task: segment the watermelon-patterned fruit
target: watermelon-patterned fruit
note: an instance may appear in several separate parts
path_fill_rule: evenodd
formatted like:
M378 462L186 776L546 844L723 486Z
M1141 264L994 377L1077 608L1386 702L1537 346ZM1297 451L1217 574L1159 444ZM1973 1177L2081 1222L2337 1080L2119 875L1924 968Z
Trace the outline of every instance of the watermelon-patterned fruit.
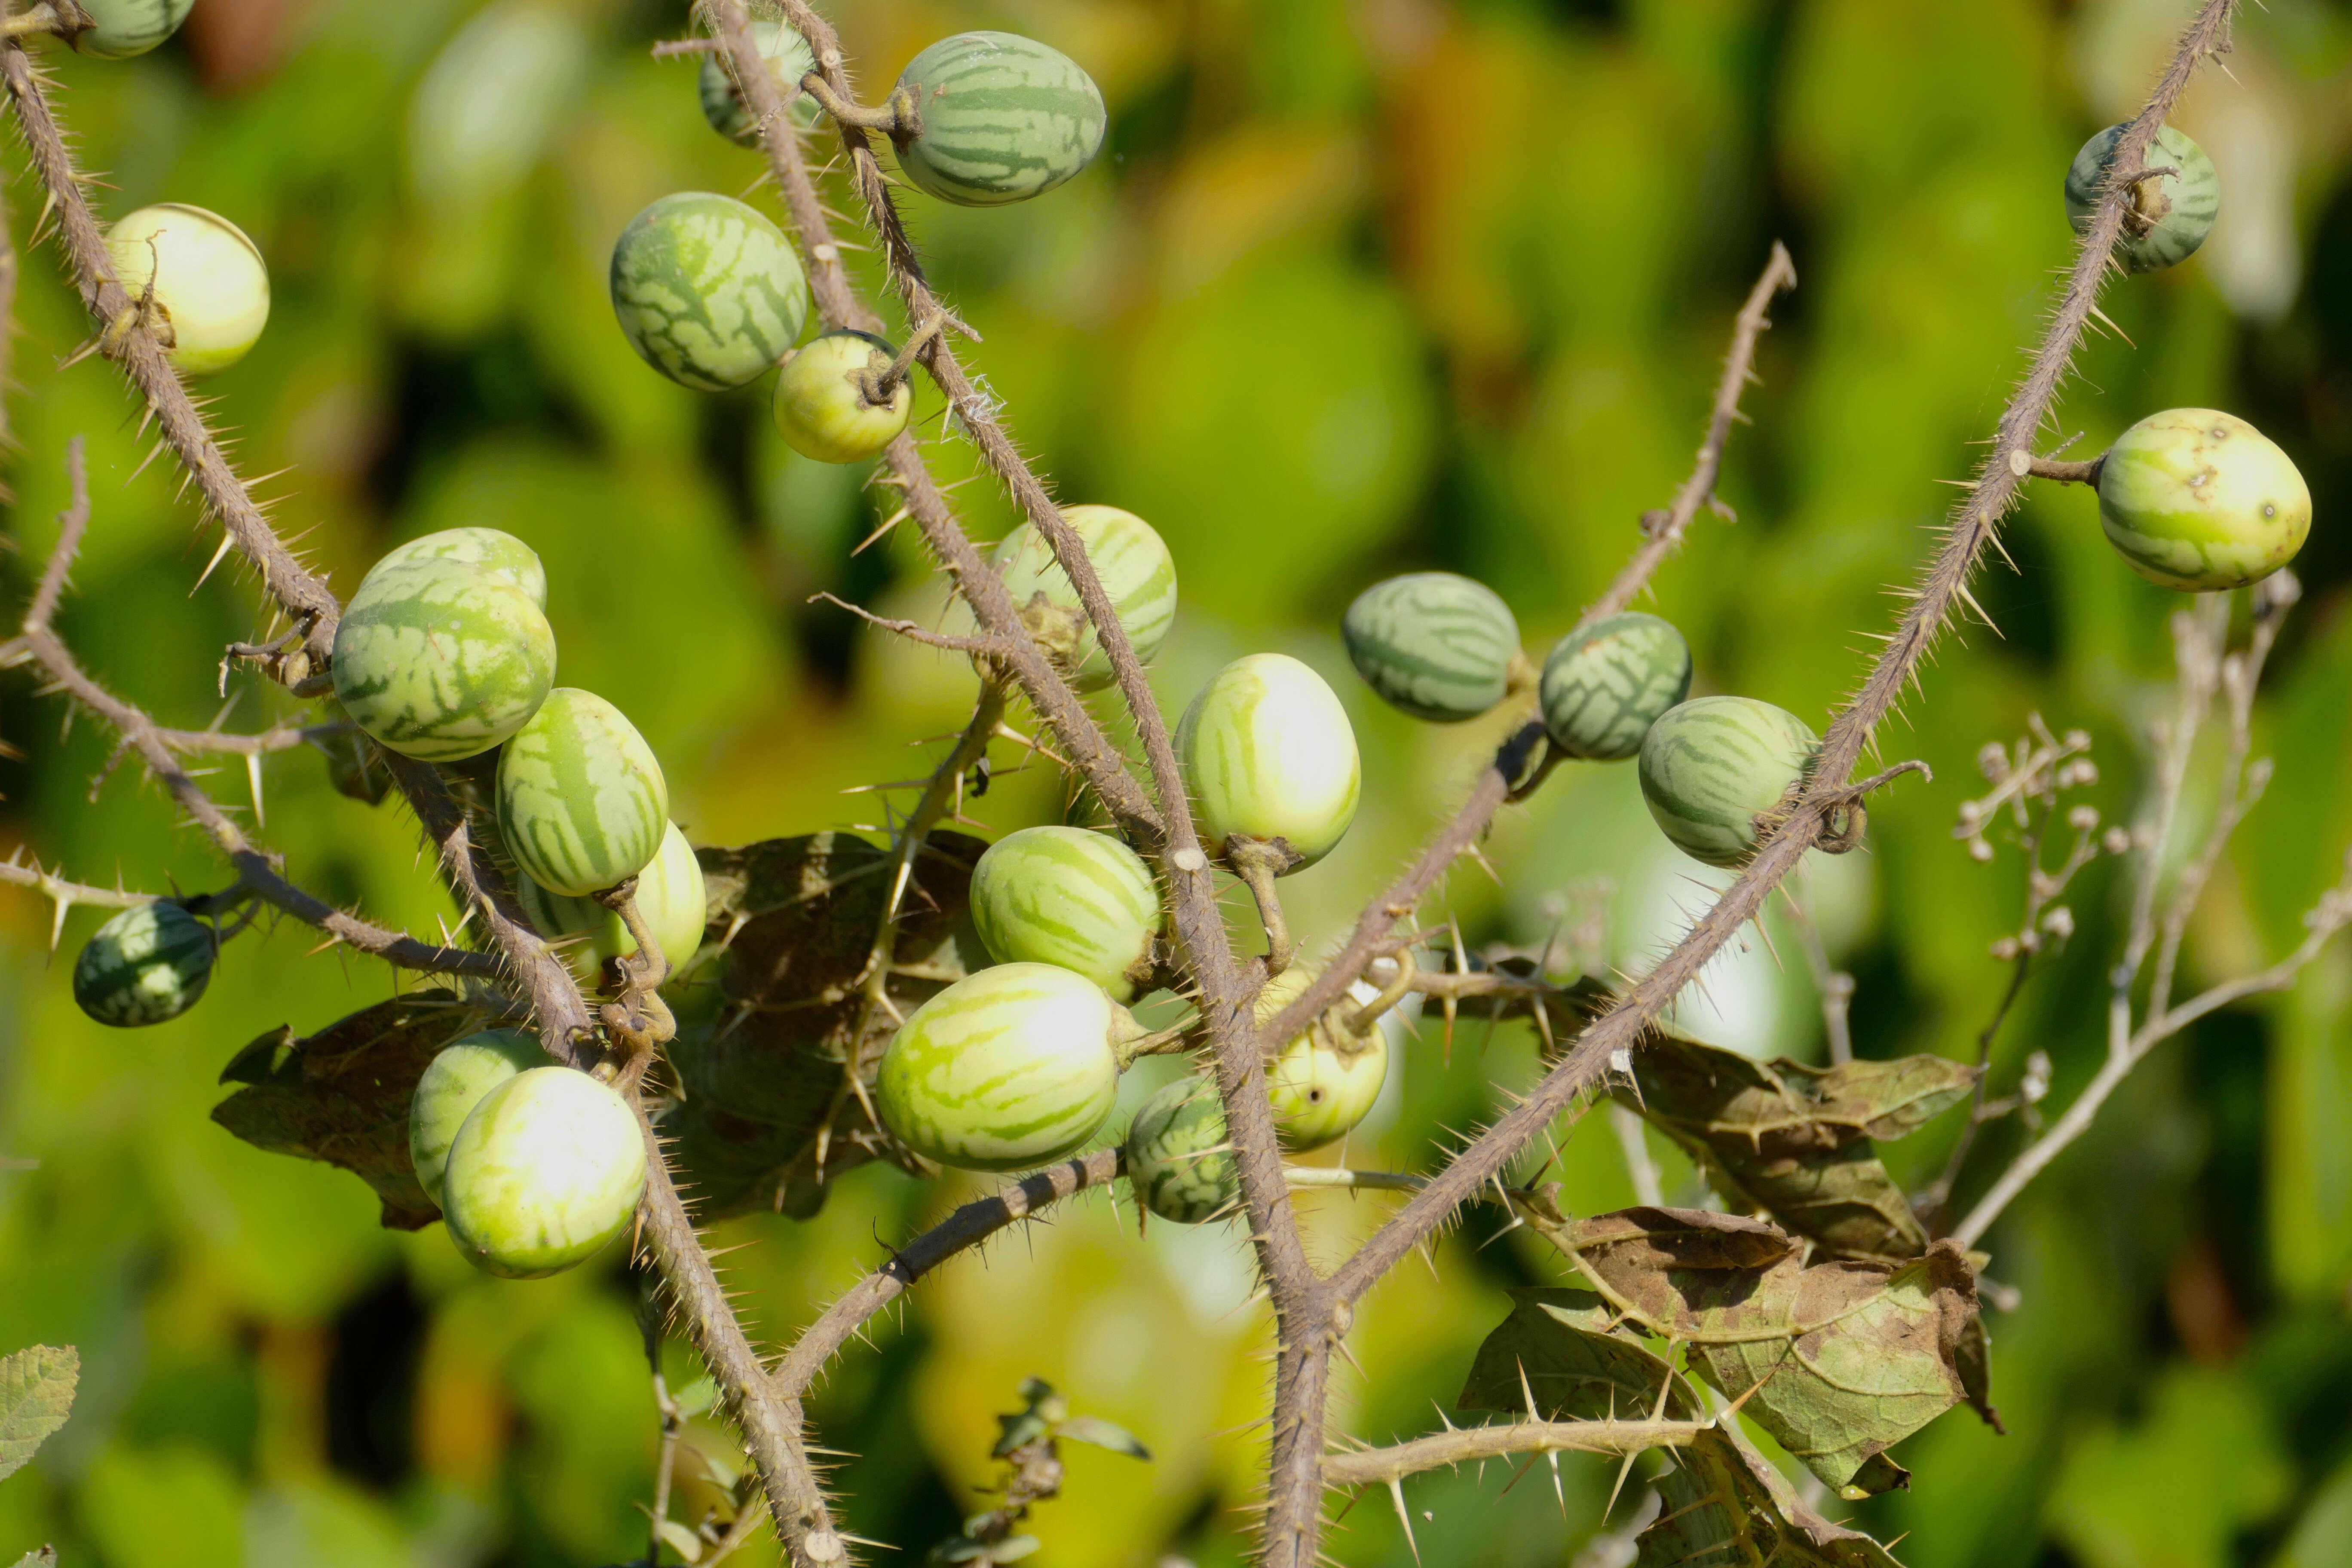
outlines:
M635 901L674 973L683 970L698 950L707 922L707 897L704 878L696 855L682 831L670 823L655 857L637 875ZM557 895L526 876L515 883L519 900L535 929L548 940L573 939L559 951L583 982L593 984L604 962L638 951L619 914L591 899Z
M1342 630L1349 655L1359 674L1381 697L1409 715L1443 723L1468 720L1489 710L1507 695L1513 659L1520 652L1518 628L1509 607L1489 587L1451 573L1429 572L1402 575L1376 584L1358 596L1344 616Z
M1727 868L1744 864L1761 841L1756 816L1773 811L1809 771L1820 742L1800 718L1769 703L1741 697L1721 696L1695 699L1669 710L1653 724L1640 750L1639 782L1650 812L1668 838L1694 858Z
M1622 761L1637 755L1647 731L1659 716L1685 700L1692 679L1692 659L1686 641L1671 623L1647 614L1629 613L1608 617L1561 639L1547 658L1540 680L1541 705L1548 734L1568 755L1593 761Z
M1137 1199L1158 1216L1181 1224L1198 1224L1235 1209L1239 1200L1239 1179L1216 1087L1208 1079L1195 1075L1172 1081L1155 1092L1138 1110L1124 1143L1124 1165Z
M614 1089L568 1067L548 1066L527 1070L490 1089L463 1121L448 1151L440 1201L452 1241L468 1260L488 1273L511 1279L541 1278L575 1266L593 1257L628 1227L646 1184L646 1147L635 1114Z
M1061 514L1084 544L1089 560L1138 658L1148 660L1157 653L1171 627L1177 605L1177 580L1172 557L1160 535L1140 518L1114 507L1089 504L1063 507ZM990 555L1016 606L1029 613L1035 632L1070 674L1075 689L1091 692L1112 684L1112 668L1082 610L1079 598L1047 542L1032 523L1023 523L1000 541Z
M2171 267L2196 252L2211 230L2219 207L2219 177L2210 158L2191 139L2169 125L2161 128L2145 153L2142 168L2174 167L2179 172L2137 182L2131 188L2122 232L2113 253L2129 272L2141 272ZM2105 180L2126 126L2118 123L2093 136L2076 153L2063 184L2068 217L2078 234L2088 231Z
M478 754L504 742L537 712L551 689L556 660L554 637L538 604L522 589L471 563L426 559L378 567L363 580L336 629L333 670L337 696L354 722L386 748L436 763Z
M702 110L713 129L740 145L757 145L760 128L723 51L714 50L704 57L698 85ZM775 21L754 20L751 26L754 40L780 96L791 100L791 110L805 122L814 101L798 94L801 79L816 66L810 47L798 32Z
M1362 1121L1375 1105L1387 1076L1390 1052L1386 1033L1376 1024L1360 1034L1349 1032L1343 1024L1350 1005L1344 1004L1286 1043L1266 1077L1278 1137L1286 1149L1310 1151L1337 1141ZM1306 991L1313 976L1296 966L1270 979L1261 989L1255 1008L1259 1024L1266 1024Z
M69 28L67 40L77 52L99 58L121 58L147 53L169 38L181 26L192 8L194 0L76 0L88 26Z
M1000 963L1038 962L1066 968L1101 985L1115 1001L1129 1002L1151 972L1153 940L1163 925L1159 890L1148 867L1135 852L1108 834L1050 825L1010 834L982 854L972 873L970 896L972 919L991 955Z
M911 409L912 391L909 382L902 378L881 402L868 398L868 378L881 376L894 361L897 351L885 340L866 333L844 330L822 334L788 357L777 380L772 406L773 418L788 445L805 457L830 463L853 463L877 456L906 428Z
M1033 1167L1075 1151L1091 1138L1114 1107L1118 1079L1117 1046L1140 1034L1132 1018L1096 984L1068 970L1038 963L1010 963L983 970L950 985L918 1008L894 1036L879 1067L875 1100L884 1122L908 1147L946 1166L999 1172Z
M1062 184L1086 168L1101 148L1108 118L1099 89L1085 71L1066 57L1043 44L1013 35L982 31L959 34L929 47L908 63L890 98L907 132L895 133L900 167L913 184L938 198L961 205L987 206L1025 200Z
M2215 410L2183 407L2151 416L2130 427L2103 457L2097 484L2102 523L2108 539L2139 574L2171 588L2200 591L2225 590L2252 583L2276 571L2297 553L2308 534L2313 503L2298 468L2282 449L2242 418Z
M656 857L670 826L666 777L653 752L631 722L611 702L583 689L559 687L505 745L497 772L497 817L507 848L524 873L551 893L579 896L611 887L639 872Z
M108 234L108 250L119 281L134 301L147 300L150 329L164 346L168 359L184 376L199 377L223 371L245 357L265 329L270 310L270 289L267 265L255 243L233 222L204 208L168 202L138 209L121 218Z
M543 610L547 600L547 581L542 563L535 551L513 535L488 527L460 527L427 534L396 546L378 560L374 571L426 560L449 561L474 566L522 590Z
M157 1025L184 1013L203 996L215 965L217 943L214 930L176 903L158 902L124 910L106 921L87 943L77 960L72 979L74 997L86 1015L100 1024L121 1028Z
M621 328L642 357L662 374L688 387L719 392L749 384L782 360L801 334L810 300L804 270L792 242L771 218L741 202L721 195L690 192L663 196L643 210L624 230L611 257L610 293Z
M520 1029L499 1028L466 1036L438 1052L422 1075L412 1100L409 1121L409 1144L415 1177L427 1194L438 1205L450 1147L468 1115L491 1089L523 1072L549 1065L549 1059L535 1037Z
M1343 837L1357 808L1360 782L1360 759L1351 726L1337 697L1318 675L1299 660L1277 653L1248 656L1225 667L1196 695L1180 724L1175 744L1196 801L1196 824L1210 855L1222 856L1231 836L1282 841L1307 865L1320 858Z

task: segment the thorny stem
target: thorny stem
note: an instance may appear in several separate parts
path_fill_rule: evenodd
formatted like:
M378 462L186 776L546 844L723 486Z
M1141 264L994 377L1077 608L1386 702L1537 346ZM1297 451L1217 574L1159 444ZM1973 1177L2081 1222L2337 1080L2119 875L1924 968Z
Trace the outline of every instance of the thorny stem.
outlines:
M1324 1485L1334 1489L1370 1485L1389 1485L1423 1471L1511 1455L1556 1453L1630 1454L1655 1447L1685 1446L1717 1426L1717 1421L1694 1422L1598 1420L1559 1422L1530 1419L1455 1428L1390 1447L1327 1455L1322 1465Z

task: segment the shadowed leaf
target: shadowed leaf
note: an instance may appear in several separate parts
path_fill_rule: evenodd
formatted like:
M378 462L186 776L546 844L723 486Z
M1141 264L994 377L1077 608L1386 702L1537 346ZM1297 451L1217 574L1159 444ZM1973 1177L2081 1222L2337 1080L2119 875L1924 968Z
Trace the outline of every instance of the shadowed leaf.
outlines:
M1055 1438L1077 1441L1146 1461L1152 1457L1139 1440L1122 1427L1097 1417L1082 1415L1067 1419L1053 1428Z
M0 1480L26 1465L43 1442L64 1424L69 1415L79 1378L79 1355L75 1348L36 1345L0 1359Z

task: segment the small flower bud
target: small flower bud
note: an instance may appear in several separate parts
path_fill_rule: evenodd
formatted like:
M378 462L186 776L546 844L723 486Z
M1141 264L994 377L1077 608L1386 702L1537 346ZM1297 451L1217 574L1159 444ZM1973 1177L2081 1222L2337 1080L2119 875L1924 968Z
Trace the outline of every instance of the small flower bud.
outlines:
M1993 942L1990 947L1990 956L2003 963L2014 961L2020 953L2020 944L2015 937L2006 935Z
M1980 821L1984 814L1984 808L1978 801L1970 799L1962 801L1958 809L1958 819L1962 825L1972 827Z
M2087 750L2092 743L2092 739L2088 732L2080 729L2073 729L2065 732L2062 739L2062 743L2066 750L2078 752Z
M2043 930L2058 942L2062 943L2072 938L2075 929L2074 918L2067 906L2061 905L2051 908L2044 915L2042 923Z
M2090 833L2097 828L2100 819L2100 815L2095 807L2084 805L2072 808L2067 816L2068 826L2078 833Z
M1998 783L2006 778L2011 770L2009 755L2006 748L1999 742L1987 742L1979 751L1977 760L1979 769L1989 780Z
M2122 826L2115 826L2107 829L2101 838L2101 847L2107 854L2118 856L2127 852L2131 846L2131 835Z
M2035 1050L2028 1058L2019 1090L2020 1097L2027 1105L2037 1104L2049 1093L2053 1062L2045 1050Z
M2015 945L2025 953L2039 953L2042 950L2042 944L2040 933L2031 929L2020 933Z
M1990 862L1994 857L1994 850L1990 843L1981 838L1975 838L1969 843L1969 852L1971 858L1979 863Z

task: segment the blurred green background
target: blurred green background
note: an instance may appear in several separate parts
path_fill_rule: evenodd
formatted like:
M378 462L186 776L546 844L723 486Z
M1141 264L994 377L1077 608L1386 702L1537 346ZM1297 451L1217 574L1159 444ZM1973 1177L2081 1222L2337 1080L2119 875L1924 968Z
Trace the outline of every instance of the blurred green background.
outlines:
M864 0L831 7L877 93L922 45L955 28L1004 26L1055 44L1095 74L1113 110L1107 153L1050 197L1015 209L908 204L935 279L985 338L970 361L1068 498L1140 512L1166 535L1182 574L1184 613L1159 670L1178 705L1219 662L1281 647L1324 668L1350 704L1366 754L1367 804L1349 841L1293 887L1293 921L1323 940L1401 862L1502 731L1500 717L1450 731L1379 709L1348 674L1336 627L1357 591L1398 569L1475 574L1508 598L1539 655L1635 543L1687 466L1736 303L1776 236L1803 279L1775 317L1722 489L1738 524L1702 520L1655 605L1688 634L1699 679L1817 723L1856 679L2019 370L2070 247L2059 182L2074 147L2138 105L2186 0ZM690 62L647 47L685 26L683 0L202 0L180 39L142 59L109 64L51 48L62 108L112 212L161 198L215 207L246 226L271 260L275 314L252 358L207 388L289 531L346 592L394 540L474 522L520 533L542 552L567 680L629 711L663 758L678 816L698 842L725 844L881 819L847 789L925 770L910 749L959 725L970 673L810 605L817 590L935 614L939 592L905 532L857 555L880 516L858 473L791 457L755 390L710 398L671 386L637 362L614 326L603 285L614 237L667 191L756 189L761 164L706 129ZM100 914L78 910L48 958L47 907L0 889L0 1342L79 1345L75 1418L30 1468L0 1486L0 1560L47 1540L71 1565L595 1564L642 1554L656 1416L617 1263L513 1285L469 1272L436 1230L379 1229L361 1183L230 1139L208 1120L216 1073L256 1034L341 1016L404 983L296 929L247 935L201 1007L173 1025L110 1034L68 994L66 962ZM1998 1438L1963 1411L1904 1447L1916 1489L1858 1510L1912 1565L2352 1563L2352 949L2339 945L2292 996L2224 1012L2158 1053L1991 1237L1994 1275L2021 1294L1993 1319ZM2114 288L2062 420L2082 453L2173 404L2254 419L2301 463L2316 500L2309 589L2264 687L2261 737L2278 782L2219 879L2191 939L2193 978L2249 968L2291 945L2352 833L2352 5L2268 0L2176 121L2220 166L2223 215L2192 263ZM912 1560L981 1504L992 1413L1034 1372L1141 1435L1151 1464L1082 1450L1040 1518L1041 1563L1230 1563L1241 1554L1268 1337L1232 1230L1152 1226L1097 1196L963 1260L878 1325L814 1400L855 1531ZM1857 975L1863 1055L1971 1054L2022 892L2014 852L1974 865L1948 833L1976 752L2037 712L2095 735L2111 818L2139 800L2146 726L2168 681L2166 616L2180 601L2132 575L2100 539L2089 495L2038 487L1978 592L2000 633L1948 641L1885 747L1937 781L1899 785L1874 814L1871 851L1811 868L1811 889L1837 960ZM200 725L222 644L265 628L163 460L142 471L135 407L98 359L55 369L89 330L51 253L27 254L15 343L10 532L19 595L54 534L68 437L89 437L98 510L65 629L88 664L171 722ZM1441 902L1475 940L1541 941L1563 900L1610 912L1607 957L1647 963L1715 875L1671 851L1650 827L1627 769L1571 765L1497 831ZM85 879L196 889L226 880L163 799L21 676L0 686L0 837ZM1374 1440L1429 1430L1502 1314L1502 1288L1559 1274L1481 1214L1370 1299L1334 1418ZM868 1167L842 1183L819 1219L730 1221L730 1276L772 1345L968 1187ZM261 832L310 888L428 932L446 911L399 810L349 802L308 752L273 759ZM1589 1542L1610 1475L1582 1460L1545 1479L1437 1474L1412 1483L1421 1562L1505 1566L1619 1561ZM1537 1070L1525 1026L1414 1042L1349 1158L1412 1167ZM2058 1097L2095 1068L2118 889L2104 865L2084 876L2065 960L2038 980L1999 1049L2002 1086L2032 1049L2055 1060ZM1819 1058L1822 1026L1805 968L1775 915L1771 946L1727 958L1682 1020L1747 1050ZM1585 1213L1630 1200L1606 1121L1565 1134L1570 1205ZM1062 785L1043 768L1003 779L979 814L993 833L1054 815ZM1377 1498L1350 1512L1330 1544L1355 1565L1412 1561ZM1334 1260L1390 1201L1308 1203L1316 1250ZM1951 1118L1887 1152L1923 1181L1952 1135ZM977 533L1011 522L982 479L955 492ZM230 723L257 728L284 705L239 678ZM919 411L949 477L972 470L970 447ZM37 189L7 190L21 246ZM2015 1145L1990 1134L1975 1184Z

